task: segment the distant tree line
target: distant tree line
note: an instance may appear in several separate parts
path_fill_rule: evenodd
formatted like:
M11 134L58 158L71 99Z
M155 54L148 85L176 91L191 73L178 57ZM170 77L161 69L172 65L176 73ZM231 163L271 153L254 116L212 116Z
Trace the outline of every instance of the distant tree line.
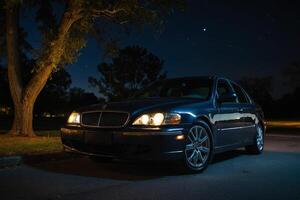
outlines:
M278 99L274 99L271 94L273 87L273 81L272 77L253 78L245 77L239 81L238 81L245 89L253 99L257 103L262 107L267 118L299 118L300 108L299 104L300 100L300 63L295 62L282 69L283 81L281 82L293 90L289 93L284 95Z

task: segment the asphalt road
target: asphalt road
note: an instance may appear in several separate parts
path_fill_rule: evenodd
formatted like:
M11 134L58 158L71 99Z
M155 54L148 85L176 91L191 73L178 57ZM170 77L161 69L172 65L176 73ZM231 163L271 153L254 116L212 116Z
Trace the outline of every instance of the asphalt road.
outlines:
M171 163L135 163L129 162L95 163L84 157L76 157L60 160L47 160L43 162L24 165L11 169L0 169L0 200L27 199L55 199L74 200L93 199L97 200L124 199L132 200L137 199L208 199L212 200L223 199L270 199L274 200L279 199L300 200L300 137L294 136L268 136L266 140L265 152L258 156L245 154L244 150L238 150L218 155L206 171L200 174L191 175L182 173L177 166Z

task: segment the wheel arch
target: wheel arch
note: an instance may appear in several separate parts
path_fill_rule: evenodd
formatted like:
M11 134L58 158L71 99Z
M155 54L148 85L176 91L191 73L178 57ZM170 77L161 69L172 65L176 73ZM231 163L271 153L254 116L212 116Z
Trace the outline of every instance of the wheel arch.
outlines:
M211 134L212 139L213 147L215 147L215 136L213 126L208 117L204 115L197 117L195 123L198 124L200 123L201 125L205 126L205 128L209 130Z

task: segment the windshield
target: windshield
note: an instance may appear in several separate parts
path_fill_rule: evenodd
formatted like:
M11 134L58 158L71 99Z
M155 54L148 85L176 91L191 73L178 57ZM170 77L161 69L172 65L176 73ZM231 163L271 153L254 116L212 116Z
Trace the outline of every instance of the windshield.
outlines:
M209 99L211 95L212 85L212 80L210 79L192 78L194 79L177 79L161 81L154 84L139 93L136 97L138 98L171 97L176 97L197 98L207 100Z

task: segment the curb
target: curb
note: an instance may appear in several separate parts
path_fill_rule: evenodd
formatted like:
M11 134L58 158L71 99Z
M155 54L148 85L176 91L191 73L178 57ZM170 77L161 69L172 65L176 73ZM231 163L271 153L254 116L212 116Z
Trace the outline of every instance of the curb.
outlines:
M18 165L22 164L23 160L21 156L9 156L7 157L0 157L0 168L5 168L18 166Z

